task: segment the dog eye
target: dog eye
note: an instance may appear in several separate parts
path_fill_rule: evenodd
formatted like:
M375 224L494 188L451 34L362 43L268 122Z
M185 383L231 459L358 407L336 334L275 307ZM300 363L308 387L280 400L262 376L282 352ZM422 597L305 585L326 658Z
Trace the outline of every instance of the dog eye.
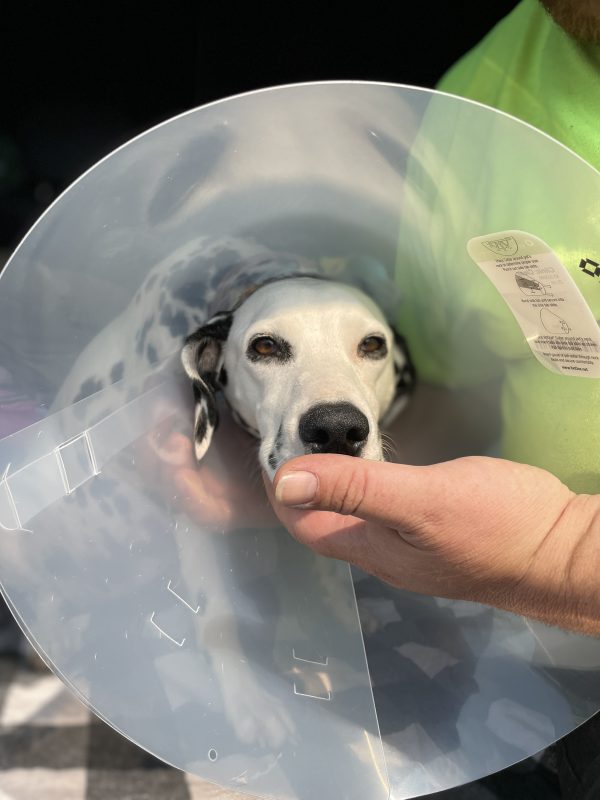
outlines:
M380 336L371 335L366 337L360 342L358 350L359 350L359 354L383 356L387 353L387 349L385 339Z
M248 345L246 352L246 357L251 361L263 361L266 363L278 362L276 363L284 363L288 361L292 358L292 347L286 340L274 335L257 335Z
M260 356L272 356L276 354L278 350L277 343L270 337L262 336L264 337L258 337L251 342L249 349L254 353Z

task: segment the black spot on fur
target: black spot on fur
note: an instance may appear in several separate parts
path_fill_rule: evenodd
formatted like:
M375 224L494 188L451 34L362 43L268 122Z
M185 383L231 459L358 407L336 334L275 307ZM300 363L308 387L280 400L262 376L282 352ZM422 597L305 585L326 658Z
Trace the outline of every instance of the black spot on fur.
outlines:
M196 439L199 442L203 441L206 435L207 429L207 419L206 415L204 411L200 411L196 425L195 433Z
M226 387L228 382L228 376L225 367L222 367L219 376L219 383L222 388Z
M278 453L281 449L283 445L283 431L282 424L280 424L275 440L275 448Z
M103 388L103 383L95 378L88 378L80 387L79 391L73 401L75 403L92 395L99 391Z
M225 311L222 316L220 315L212 322L210 322L201 329L204 336L208 337L212 337L221 341L225 341L229 333L232 323L233 315Z
M204 253L194 255L190 258L187 269L188 273L193 274L198 276L202 273L207 272L211 267L213 262L211 258L207 257Z
M219 287L225 280L225 276L219 271L215 271L211 279L210 284L210 288L215 289Z
M216 382L217 378L215 370L203 370L202 374L202 378L207 385L213 389L217 389L217 384Z
M187 303L190 302L190 292L194 292L198 294L198 299L202 300L205 296L210 275L214 273L214 268L212 260L203 256L196 256L185 262L185 268L178 271L170 272L165 282L166 288L174 298L180 299ZM184 261L179 263L183 265Z
M158 354L156 348L152 344L148 344L147 349L147 356L150 363L153 364L158 361Z
M201 380L195 380L192 384L193 393L196 405L200 405L203 399L206 405L206 412L203 410L199 413L205 422L207 418L209 424L215 429L218 427L219 420L219 416L213 389L210 385Z
M232 265L240 262L240 254L238 251L231 249L224 249L217 254L214 260L215 266L220 273L224 269Z
M404 367L399 373L396 384L396 391L398 395L412 393L414 389L415 379L415 373L412 365Z
M110 372L110 378L113 383L120 381L123 377L124 373L124 361L120 361L113 366Z
M204 386L203 384L199 384L197 380L192 383L192 388L194 399L196 403L200 403L203 396L203 392Z
M397 346L404 356L406 363L400 368L396 367L396 390L398 395L407 394L413 391L415 387L417 378L415 368L411 358L409 349L405 339L401 334L394 330L394 338Z
M167 326L173 338L181 339L186 335L189 329L189 324L186 314L180 310L173 314L172 307L169 305L165 305L161 311L160 320L161 324Z
M205 281L196 281L191 283L187 283L179 287L173 291L173 297L184 302L184 303L192 305L197 305L203 301L205 286Z
M277 457L275 453L271 452L268 457L268 463L271 468L271 469L275 470L277 466Z
M189 326L187 317L184 312L180 311L172 318L169 328L173 337L181 338L188 332Z
M213 397L212 401L208 403L208 420L212 427L216 428L218 423L218 412L216 404Z
M142 356L145 346L145 342L147 335L151 328L154 323L154 316L150 316L144 323L136 336L136 351L138 355Z

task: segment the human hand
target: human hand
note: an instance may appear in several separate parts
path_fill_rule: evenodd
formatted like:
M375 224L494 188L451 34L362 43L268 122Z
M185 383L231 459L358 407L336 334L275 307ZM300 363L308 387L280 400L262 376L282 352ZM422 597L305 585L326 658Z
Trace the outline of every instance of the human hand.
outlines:
M600 591L597 580L600 546L600 496L575 495L548 471L495 458L468 457L430 466L415 467L334 455L318 455L295 458L279 469L272 487L265 481L275 512L294 537L323 555L345 560L397 587L431 595L479 601L565 627L600 634Z

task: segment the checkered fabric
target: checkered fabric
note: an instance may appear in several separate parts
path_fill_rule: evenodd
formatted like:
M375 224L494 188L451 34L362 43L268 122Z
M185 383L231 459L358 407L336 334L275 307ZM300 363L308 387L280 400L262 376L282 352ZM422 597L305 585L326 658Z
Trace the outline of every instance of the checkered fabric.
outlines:
M163 764L123 737L88 711L52 673L35 672L25 666L22 660L15 657L0 658L0 800L154 800L248 800L248 795L230 792Z
M249 800L249 796L225 790L168 766L142 750L101 721L76 699L60 680L33 657L17 631L15 623L10 621L4 603L0 600L0 669L0 800Z
M225 790L168 766L143 751L97 718L73 696L58 678L33 659L3 603L0 603L0 672L0 800L250 800L248 795ZM543 763L531 759L511 769L477 782L429 796L430 800L494 800L499 797L514 800L557 800L561 797L555 775L549 767L552 761L550 749Z

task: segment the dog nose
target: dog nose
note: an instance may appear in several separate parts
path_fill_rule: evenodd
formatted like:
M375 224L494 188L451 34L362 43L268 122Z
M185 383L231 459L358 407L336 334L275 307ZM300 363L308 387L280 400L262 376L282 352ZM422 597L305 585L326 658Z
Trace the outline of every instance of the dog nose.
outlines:
M354 456L359 456L366 441L369 433L369 423L366 417L360 410L349 402L320 404L315 405L302 415L299 422L299 437L306 446L309 453L336 453Z

